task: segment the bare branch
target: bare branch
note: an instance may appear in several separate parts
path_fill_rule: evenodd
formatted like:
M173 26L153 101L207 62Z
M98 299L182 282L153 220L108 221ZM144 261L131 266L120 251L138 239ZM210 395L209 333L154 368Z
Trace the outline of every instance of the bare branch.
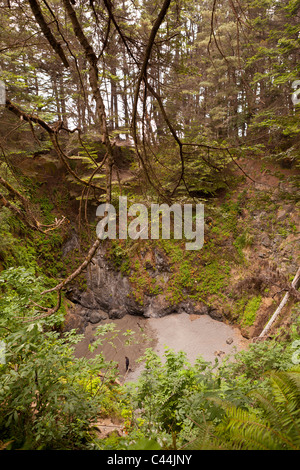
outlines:
M29 3L34 16L42 31L44 35L53 49L60 57L65 67L68 68L69 64L61 45L56 39L50 29L43 15L41 8L36 0L29 0Z

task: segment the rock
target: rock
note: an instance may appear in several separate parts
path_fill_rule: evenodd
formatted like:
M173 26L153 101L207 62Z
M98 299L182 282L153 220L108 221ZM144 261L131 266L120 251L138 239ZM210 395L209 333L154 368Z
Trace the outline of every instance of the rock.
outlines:
M192 303L191 301L185 301L178 304L177 308L177 312L180 313L195 314L196 312L196 308ZM200 309L199 309L198 313L201 314Z
M225 354L225 352L223 351L218 350L214 352L214 355L217 356L221 357L221 356Z
M271 241L268 235L267 234L263 234L262 239L261 237L261 242L263 246L268 247L271 245Z
M88 317L88 321L93 324L97 323L103 320L105 320L109 318L108 314L104 312L101 310L95 310L97 311L92 310Z
M76 304L80 303L80 301L82 293L75 287L67 288L66 293L67 298L72 302Z
M165 257L159 250L155 249L154 253L155 259L155 266L157 271L160 272L170 272L170 268L168 263Z
M89 289L88 290L83 292L80 298L80 304L84 307L88 308L89 309L95 309L95 310L99 308L99 304L96 299L95 296L94 292Z
M176 304L171 304L164 294L148 295L143 296L142 302L139 302L134 298L131 285L128 277L112 267L105 257L105 248L101 245L87 271L87 283L88 289L82 293L77 288L72 288L67 291L67 296L75 305L75 312L81 319L83 325L90 323L94 324L100 321L108 318L113 319L118 319L123 318L126 314L143 316L147 318L159 318L174 313L183 313L201 315L208 315L215 320L220 321L224 319L222 313L214 308L203 303L196 303L189 299ZM167 284L170 268L164 256L159 250L155 250L155 263L147 265L148 269L154 272L155 275L166 276L166 282Z
M77 305L75 305L73 309L73 313L85 320L89 317L90 311L90 310L84 307L83 307L79 304Z
M241 333L244 338L249 339L250 339L250 333L248 328L242 327L241 329Z
M122 308L118 309L114 309L110 310L108 315L110 319L118 319L122 318L126 315L127 311Z
M232 344L233 342L233 337L232 339L231 337L227 339L226 342L228 344Z
M79 247L79 240L76 232L74 231L76 230L72 230L71 236L62 247L62 256L64 257L71 251Z
M209 307L207 311L207 314L213 319L218 321L222 321L224 320L223 316L221 312L212 307Z
M145 266L146 270L153 270L153 266L150 261L146 261Z
M73 311L72 312L68 312L65 321L64 327L64 331L76 330L77 334L81 334L84 333L85 327L85 321L83 317L77 314L77 312Z
M289 214L293 209L293 207L292 205L288 205L283 208L278 210L277 215L277 220L280 221L281 221L287 218Z

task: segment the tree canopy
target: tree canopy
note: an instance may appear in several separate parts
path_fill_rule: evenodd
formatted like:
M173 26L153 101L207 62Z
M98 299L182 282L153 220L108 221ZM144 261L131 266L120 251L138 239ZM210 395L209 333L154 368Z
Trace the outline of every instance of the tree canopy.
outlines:
M1 77L7 89L7 109L30 125L33 133L37 125L45 130L56 151L73 178L84 186L88 181L71 169L66 140L78 138L78 145L83 144L83 156L90 160L89 184L111 199L113 169L119 171L115 147L121 144L134 146L136 167L144 185L166 200L182 191L192 196L201 191L213 191L225 182L222 169L246 148L264 149L276 158L296 158L298 151L298 106L292 101L293 85L299 74L298 52L299 48L299 2L295 1L207 1L196 2L185 1L145 2L115 1L52 1L9 1L1 9L2 46L0 52ZM2 133L11 133L16 123L7 113ZM101 158L94 147L87 144L92 138L104 145Z
M116 364L100 354L91 360L74 357L74 346L82 337L63 328L68 302L66 290L76 277L80 291L87 287L84 275L101 243L95 232L96 206L103 202L116 202L119 195L127 194L131 201L195 203L223 194L240 178L256 181L242 166L243 157L279 163L283 167L299 170L300 36L300 0L2 0L0 7L0 103L0 430L0 449L121 449L152 448L159 449L299 449L299 367L291 341L299 338L299 311L289 304L293 327L281 341L254 343L232 363L210 365L200 358L191 366L182 352L165 351L165 364L151 349L145 352L145 370L133 387L120 385ZM299 301L297 286L291 288L287 279L298 262L286 245L294 243L297 234L296 217L287 218L288 206L279 215L280 193L276 200L262 191L256 195L247 188L221 206L211 207L206 222L210 237L202 252L183 256L181 248L167 240L161 246L173 267L165 292L169 302L180 303L185 297L201 302L218 298L218 304L236 308L231 317L246 326L251 325L264 295L272 302L283 290ZM112 243L106 257L120 275L131 273L130 279L135 286L135 302L146 292L151 298L161 293L167 268L157 284L152 263L144 256L143 264L134 258L134 245ZM229 289L231 269L244 262L243 248L250 250L259 225L272 226L273 244L279 247L272 266L262 249L254 260L268 272L252 272ZM100 418L111 416L122 420L123 434L113 434L103 441L95 432ZM110 330L107 325L98 329L93 350ZM291 268L280 274L275 263L284 256ZM247 216L260 216L249 229ZM289 175L294 188L299 190L299 180ZM296 191L283 202L297 202ZM68 242L71 255L60 255ZM56 195L55 209L46 193ZM1 362L1 347L5 345L5 362ZM245 295L239 295L248 281L249 288ZM269 214L263 211L267 200L270 205ZM74 246L72 216L76 233Z

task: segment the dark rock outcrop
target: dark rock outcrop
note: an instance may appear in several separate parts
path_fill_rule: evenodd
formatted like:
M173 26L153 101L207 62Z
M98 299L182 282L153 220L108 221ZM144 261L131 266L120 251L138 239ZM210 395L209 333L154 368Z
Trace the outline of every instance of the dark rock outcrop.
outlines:
M211 307L204 304L196 304L189 300L183 301L175 305L170 303L163 294L153 295L145 295L142 304L135 300L129 279L108 262L105 256L105 249L101 246L90 264L86 274L87 278L87 291L81 292L75 288L69 289L67 295L73 304L72 314L81 318L81 324L84 329L88 322L95 323L105 319L118 319L128 314L133 315L140 315L147 318L156 317L162 317L173 313L204 314L210 315L214 319L222 321L222 314ZM166 259L159 252L155 252L155 264L152 268L154 276L157 272L168 275L170 269Z

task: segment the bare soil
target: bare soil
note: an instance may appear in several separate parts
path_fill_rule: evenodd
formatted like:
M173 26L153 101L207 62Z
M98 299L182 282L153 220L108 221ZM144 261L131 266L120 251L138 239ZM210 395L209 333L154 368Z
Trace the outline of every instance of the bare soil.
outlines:
M168 315L161 318L151 318L147 319L142 317L127 315L121 319L117 319L109 322L115 324L118 335L111 340L111 334L108 334L107 339L103 345L91 352L88 347L93 341L98 326L107 322L107 321L94 325L88 325L85 332L85 337L76 347L75 354L78 358L83 356L89 358L102 352L107 360L115 361L118 365L121 377L127 380L136 380L143 368L143 363L138 361L143 355L146 349L151 347L163 361L165 348L169 348L177 352L182 351L186 353L187 359L192 365L200 355L206 361L214 363L217 357L220 361L224 357L245 348L248 342L241 334L238 329L213 319L207 315L190 315L181 313ZM135 334L129 345L125 343L129 337L123 334L130 330ZM125 360L126 355L130 362L129 371L126 375Z

